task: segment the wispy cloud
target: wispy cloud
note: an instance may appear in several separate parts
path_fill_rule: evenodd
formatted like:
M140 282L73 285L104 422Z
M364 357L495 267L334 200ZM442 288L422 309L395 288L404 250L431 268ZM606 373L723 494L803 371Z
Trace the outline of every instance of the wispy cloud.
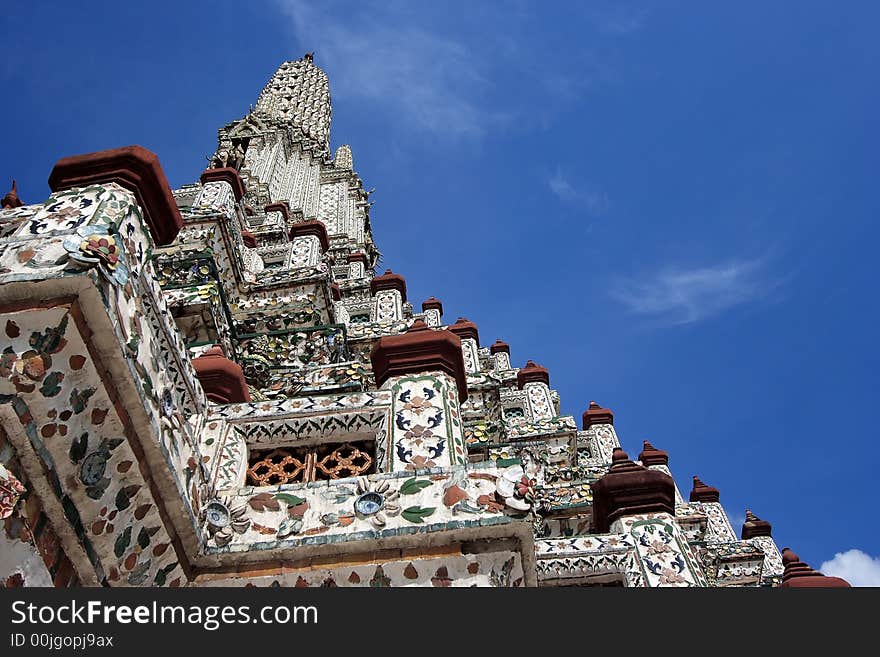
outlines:
M588 10L589 17L599 31L612 35L628 35L637 32L643 28L647 20L649 13L646 8L629 8L615 5L602 9L592 9Z
M529 130L546 128L562 108L577 101L603 84L613 83L619 79L614 50L602 46L638 29L646 18L641 12L614 8L570 13L569 19L580 21L577 42L558 43L558 35L535 28L540 19L533 4L519 0L495 1L485 3L464 1L456 5L366 0L342 3L336 1L274 0L302 48L316 52L316 62L330 74L334 99L354 99L367 111L376 110L396 125L448 138L479 138L502 127ZM542 53L564 49L568 56L554 60L551 67ZM590 32L594 38L584 41L582 31Z
M872 557L859 549L851 549L845 552L836 554L834 558L823 563L819 569L824 575L840 577L848 581L852 586L867 587L880 587L880 557Z
M689 269L677 267L670 267L646 276L617 281L609 293L633 313L666 325L688 324L714 316L730 309L756 300L765 296L779 285L781 281L768 277L764 259L737 260L713 266Z
M497 117L478 106L488 83L465 44L407 23L406 15L391 14L382 6L363 3L357 16L346 14L344 18L328 13L326 4L292 0L279 0L279 5L290 18L297 38L302 44L314 44L319 62L332 71L334 95L347 96L396 109L395 117L426 130L452 136L479 136L485 132L489 123Z
M610 201L606 193L585 182L578 182L576 186L558 167L556 171L547 181L549 188L554 195L564 202L583 206L591 215L598 216L607 211Z

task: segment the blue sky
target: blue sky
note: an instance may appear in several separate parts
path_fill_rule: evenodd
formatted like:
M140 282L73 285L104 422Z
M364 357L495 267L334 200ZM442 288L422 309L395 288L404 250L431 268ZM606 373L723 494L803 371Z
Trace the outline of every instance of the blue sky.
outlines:
M875 486L878 376L877 173L880 163L880 42L876 38L880 7L874 3L798 3L401 2L154 2L11 2L4 5L2 148L0 184L16 177L25 202L44 200L51 166L61 156L137 143L157 152L173 187L196 180L215 144L217 127L244 115L278 64L311 51L330 77L333 106L332 145L352 144L355 167L373 194L372 224L386 265L405 275L413 304L433 294L443 300L448 320L464 315L479 325L483 345L500 338L510 343L515 365L531 358L548 367L566 412L579 416L592 398L612 408L623 445L634 458L644 438L670 453L670 466L686 496L694 473L718 488L737 529L747 507L772 522L779 546L790 546L815 568L850 549L880 556ZM879 562L863 559L861 573L880 570Z

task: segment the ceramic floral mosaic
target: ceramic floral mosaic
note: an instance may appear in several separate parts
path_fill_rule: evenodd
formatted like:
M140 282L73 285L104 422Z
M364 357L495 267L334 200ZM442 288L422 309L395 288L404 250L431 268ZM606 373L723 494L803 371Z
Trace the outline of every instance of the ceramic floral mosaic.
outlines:
M328 78L308 56L280 66L248 115L221 128L217 149L199 181L172 192L144 158L137 176L118 175L132 160L102 163L117 174L66 183L60 173L46 202L2 208L0 220L0 519L51 539L21 532L3 538L0 548L42 550L51 542L59 560L0 575L10 585L48 583L123 586L292 586L296 587L765 586L778 584L784 568L768 527L741 541L712 491L685 502L657 449L641 464L622 455L610 410L591 404L582 424L560 412L559 396L540 369L502 342L483 347L474 324L446 321L440 300L409 300L403 276L374 273L380 257L372 232L370 201L349 146L329 149L330 103ZM656 489L643 499L653 510L630 507L619 490L628 472L650 473ZM181 217L169 238L163 233L175 210ZM159 207L169 197L177 208Z

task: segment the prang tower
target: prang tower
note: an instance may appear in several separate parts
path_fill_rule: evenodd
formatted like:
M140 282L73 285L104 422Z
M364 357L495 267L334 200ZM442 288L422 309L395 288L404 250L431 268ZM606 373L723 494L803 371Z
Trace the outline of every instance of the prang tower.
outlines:
M198 182L171 192L155 154L135 146L61 159L50 173L51 196L43 204L23 205L15 189L4 197L0 217L0 399L0 580L8 585L211 586L733 586L826 585L839 582L813 572L792 553L780 556L767 523L750 514L737 537L714 489L696 478L686 500L670 476L667 454L646 442L635 460L620 449L611 411L591 402L579 429L573 417L562 415L548 371L530 360L518 368L506 342L483 345L475 322L445 320L441 302L433 296L414 308L401 273L376 273L379 257L370 222L371 205L348 145L330 150L331 105L328 78L308 56L280 65L247 115L221 128L217 148Z

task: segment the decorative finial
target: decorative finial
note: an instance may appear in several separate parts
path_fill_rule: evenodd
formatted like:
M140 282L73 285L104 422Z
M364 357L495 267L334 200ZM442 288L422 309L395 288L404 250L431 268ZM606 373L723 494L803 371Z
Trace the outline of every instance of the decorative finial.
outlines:
M741 537L744 541L753 538L765 536L772 536L772 525L767 521L761 519L750 510L746 508L745 515L745 519L742 526Z
M643 448L638 457L644 466L668 465L669 456L666 451L657 449L647 440L643 440Z
M718 489L704 483L698 476L693 476L693 487L691 491L689 500L692 502L719 502L720 496Z
M17 191L17 184L15 179L13 179L11 189L0 201L0 206L4 209L22 207L24 204L18 196Z
M311 63L313 62L314 56L314 52L308 52L303 56L304 61Z

